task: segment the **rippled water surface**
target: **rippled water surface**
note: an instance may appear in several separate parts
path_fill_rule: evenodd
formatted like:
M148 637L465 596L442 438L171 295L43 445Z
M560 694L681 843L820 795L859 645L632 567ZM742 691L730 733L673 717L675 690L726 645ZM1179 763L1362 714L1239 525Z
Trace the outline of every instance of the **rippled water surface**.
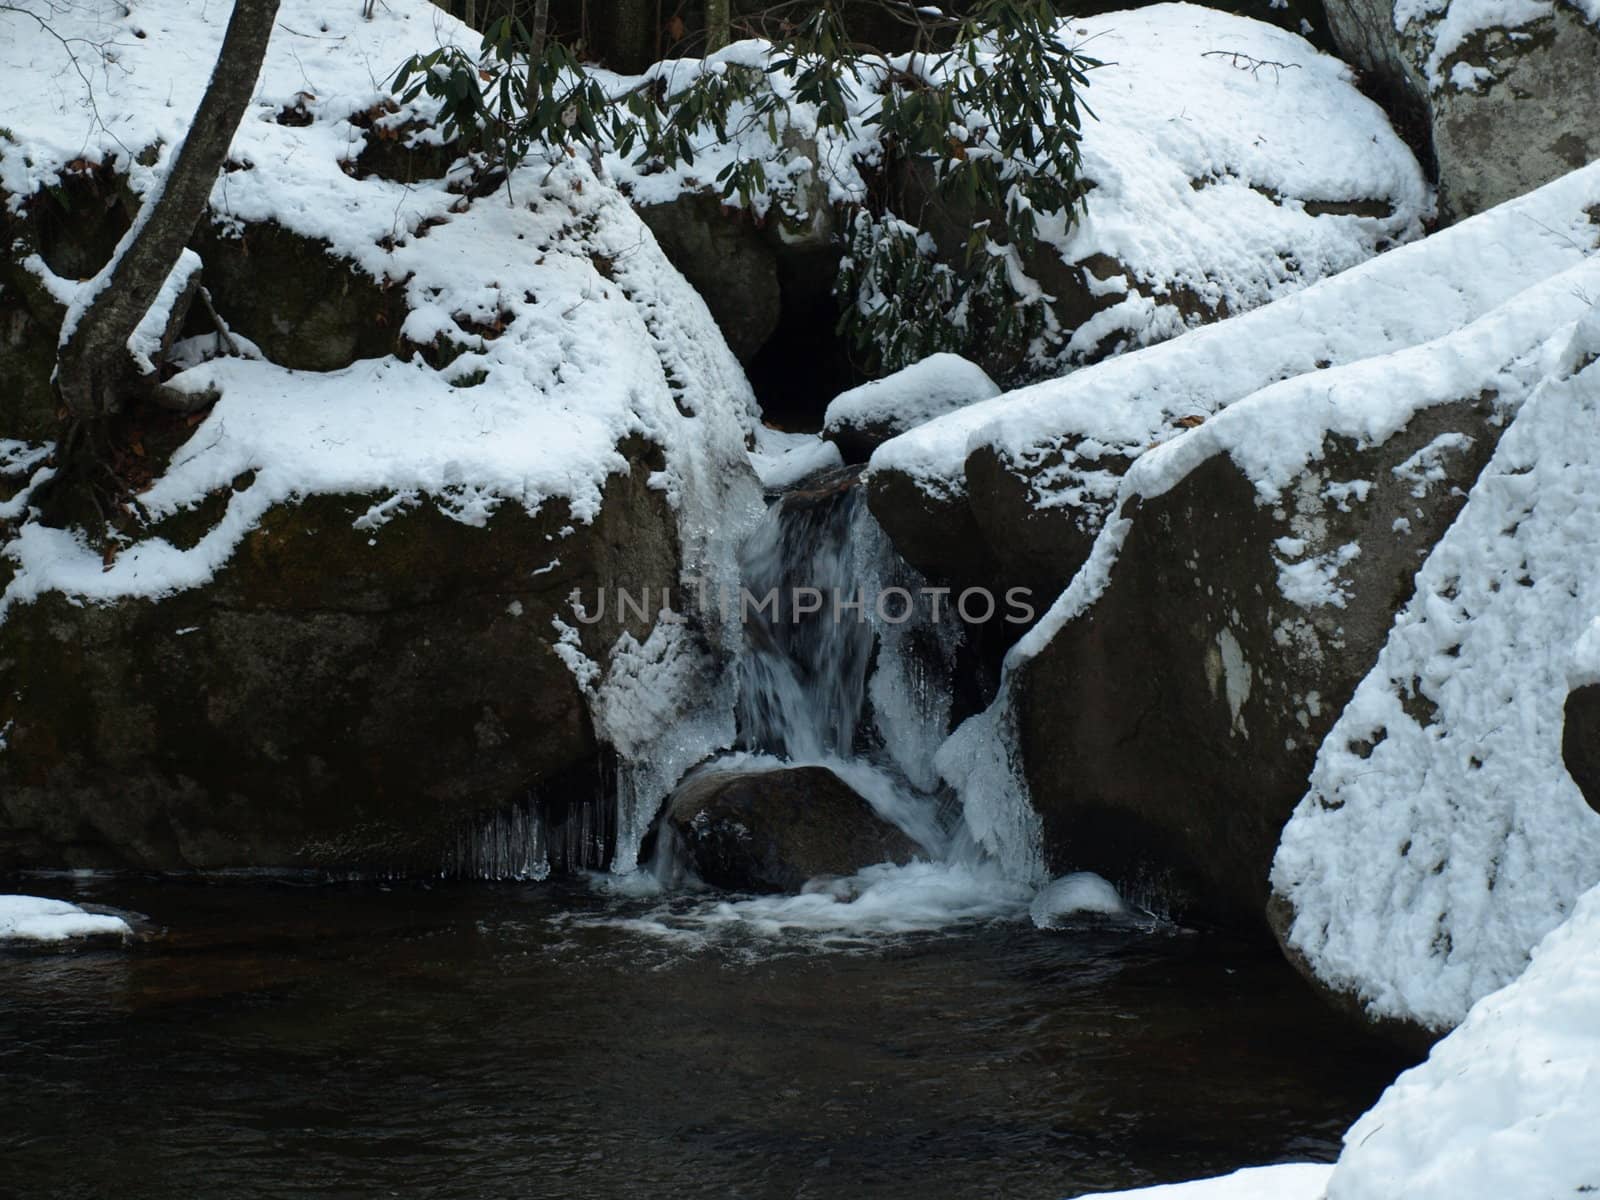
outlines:
M1049 1198L1228 1171L1244 1164L1334 1157L1342 1128L1372 1102L1402 1063L1325 1011L1275 955L1194 933L1089 927L1043 932L1021 923L973 924L942 932L832 939L759 935L732 922L661 936L662 901L613 897L579 886L317 886L261 881L186 883L47 878L0 883L0 887L135 910L163 932L131 950L0 957L0 1196L35 1197L966 1197Z

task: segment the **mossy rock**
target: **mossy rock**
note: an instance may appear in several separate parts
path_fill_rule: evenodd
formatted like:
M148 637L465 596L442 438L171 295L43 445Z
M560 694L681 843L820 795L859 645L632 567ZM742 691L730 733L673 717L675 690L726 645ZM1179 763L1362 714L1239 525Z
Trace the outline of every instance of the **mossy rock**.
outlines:
M254 342L271 362L294 369L328 371L341 369L360 359L381 357L396 352L399 332L407 314L404 288L397 281L375 279L353 262L334 255L326 242L301 236L272 222L252 224L240 229L203 220L191 243L204 260L206 284L220 313L232 328Z
M677 582L679 551L673 515L661 492L647 486L655 454L634 445L632 470L609 479L596 521L578 525L564 502L547 502L535 516L508 502L479 529L455 521L427 501L376 529L354 527L379 497L321 496L272 508L208 585L168 597L83 605L54 594L12 610L0 631L0 730L0 867L274 868L436 873L462 828L562 773L595 761L599 752L583 696L554 649L553 623L574 588L670 586ZM582 631L585 653L599 661L624 628L643 639L649 624L612 615Z

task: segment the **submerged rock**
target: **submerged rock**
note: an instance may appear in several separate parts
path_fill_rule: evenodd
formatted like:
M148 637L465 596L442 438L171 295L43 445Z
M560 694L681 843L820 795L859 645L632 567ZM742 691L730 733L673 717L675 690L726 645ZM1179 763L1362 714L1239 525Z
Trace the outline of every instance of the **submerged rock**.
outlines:
M810 766L768 771L707 771L685 782L669 801L664 818L697 874L708 884L730 890L764 892L799 892L807 881L819 876L848 876L867 866L886 861L902 864L917 856L920 848L903 832L877 815L869 803L826 767Z

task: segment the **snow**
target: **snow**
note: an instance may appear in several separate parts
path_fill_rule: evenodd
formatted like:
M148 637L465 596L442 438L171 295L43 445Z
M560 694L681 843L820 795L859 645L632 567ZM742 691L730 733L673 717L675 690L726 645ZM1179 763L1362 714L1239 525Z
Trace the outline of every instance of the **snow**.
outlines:
M90 913L68 902L26 895L0 895L0 944L10 940L22 941L53 942L82 937L112 935L131 936L132 930L122 918L110 915Z
M1345 1148L1329 1184L1326 1200L1504 1200L1508 1197L1548 1200L1600 1192L1600 981L1600 888L1581 897L1571 917L1538 945L1525 972L1514 983L1478 1001L1458 1030L1436 1045L1425 1063L1404 1073L1345 1135Z
M876 429L899 433L970 404L999 395L1001 390L980 367L955 353L936 353L895 373L841 393L828 405L824 419L824 436L836 436L851 429Z
M383 77L412 51L471 34L423 0L380 5L373 21L293 0L283 8L253 104L236 137L230 157L250 166L221 176L211 206L225 221L271 221L329 246L379 279L405 280L410 334L448 330L470 349L443 371L389 356L328 373L294 372L264 361L220 359L183 371L168 384L181 392L219 388L222 399L141 501L151 520L191 507L248 469L255 481L231 498L222 520L190 551L150 538L127 547L109 569L69 532L28 525L7 551L19 569L0 609L55 589L93 600L164 593L205 583L268 507L318 493L420 494L468 524L480 524L502 502L533 510L558 499L570 504L575 522L593 519L606 477L626 468L616 443L634 433L663 446L668 465L657 481L681 513L689 558L717 558L738 534L738 505L729 521L725 501L740 488L744 438L754 424L754 397L699 299L664 259L625 203L580 162L527 164L505 192L466 209L441 180L404 185L346 176L339 164L359 152L365 134L347 119L384 100ZM42 86L15 89L7 123L26 150L0 153L0 179L16 204L78 157L112 156L141 193L156 188L207 76L226 13L166 0L150 0L124 16L93 5L62 10L55 32L107 47L91 108L57 41L21 22L1 55L11 78L39 79ZM505 333L490 340L466 334L459 323L510 314ZM297 101L314 117L308 126L279 125L275 112ZM153 168L131 161L131 151L158 144Z
M1437 93L1448 85L1461 90L1475 90L1480 82L1495 77L1496 58L1504 53L1504 48L1473 43L1485 33L1498 30L1514 31L1553 17L1560 2L1577 11L1592 23L1600 24L1600 4L1594 0L1394 0L1394 27L1417 44L1428 86Z
M1224 1177L1111 1193L1098 1193L1078 1200L1324 1200L1324 1191L1334 1167L1320 1164L1284 1164L1272 1166L1244 1169Z
M1115 272L1087 284L1107 305L1072 333L1065 361L1082 361L1120 347L1164 340L1194 323L1195 304L1241 312L1363 261L1387 245L1419 236L1433 203L1421 170L1378 107L1357 91L1347 66L1277 27L1191 4L1163 4L1063 21L1058 39L1108 64L1092 73L1084 97L1096 116L1082 122L1082 177L1093 181L1084 218L1070 229L1064 213L1039 213L1038 236L1068 266L1115 259ZM771 182L751 199L753 212L765 219L774 206L794 227L814 226L825 203L859 201L869 192L865 177L882 156L872 126L881 66L844 81L853 126L843 131L818 130L814 108L794 101L772 129L741 104L728 117L733 140L719 147L709 136L695 147L695 161L661 169L605 151L606 169L637 202L661 205L695 189L713 189L718 173L738 161L762 161ZM597 73L612 95L661 79L677 91L705 72L757 69L781 95L792 96L793 80L770 69L769 48L749 40L729 47L706 60L667 61L634 78ZM1316 214L1318 202L1373 201L1384 215ZM1010 266L1024 293L1050 290L1025 276L1016 258ZM898 71L930 72L931 64L891 58ZM992 49L976 53L980 66L995 62Z
M1280 380L1387 354L1446 336L1592 255L1598 235L1584 210L1600 201L1600 164L1593 164L1525 196L1247 314L961 410L894 439L875 451L869 470L900 472L935 497L950 498L965 494L964 462L972 450L986 445L1032 475L1037 505L1072 507L1088 528L1097 528L1111 509L1125 463L1153 444L1175 436L1184 418L1205 417Z
M139 504L151 523L227 489L227 507L215 525L188 550L152 536L125 543L109 565L72 531L25 523L4 550L14 569L0 612L54 590L87 602L158 596L207 584L269 508L319 494L371 495L374 503L358 524L375 531L404 509L428 502L463 524L480 527L505 503L534 512L561 502L572 514L564 536L595 518L607 478L630 468L617 445L636 435L662 448L666 465L650 479L676 512L685 574L717 585L736 581L735 548L759 512L759 491L745 447L757 424L752 390L701 300L669 263L621 195L580 158L527 159L504 190L469 204L443 180L399 184L345 173L368 134L350 120L388 100L385 78L412 52L478 36L424 0L390 0L365 21L357 4L337 13L309 0L284 0L252 105L238 131L210 204L225 229L270 220L406 294L405 336L426 342L442 332L466 349L445 369L391 355L327 372L292 371L260 358L219 358L186 368L166 382L175 391L222 395ZM16 142L0 142L0 182L14 207L78 158L112 160L144 196L158 189L206 80L223 31L227 8L148 0L133 8L74 4L52 14L53 29L95 66L93 102L56 37L14 18L0 60L13 82L5 120ZM639 795L729 737L730 718L714 719L695 696L681 699L691 714L629 694L688 668L682 645L619 646L614 674L584 682L599 699L601 736L640 755ZM59 279L32 263L50 291L79 308L95 285ZM727 652L738 645L738 629L711 622L707 632ZM300 105L311 123L278 124L278 111ZM394 114L400 120L430 115L425 103ZM142 325L134 348L149 353L152 331ZM186 256L164 296L193 265ZM495 337L474 332L491 323L504 327ZM150 166L134 155L157 146Z
M1445 1029L1460 1021L1474 1002L1517 977L1537 941L1566 916L1581 893L1600 880L1600 822L1566 772L1561 752L1564 707L1576 647L1588 653L1600 592L1600 362L1577 368L1600 348L1600 310L1551 341L1565 350L1517 414L1459 516L1418 574L1416 595L1397 619L1387 644L1321 748L1308 793L1285 828L1273 871L1273 888L1295 906L1288 941L1326 984L1360 994L1369 1013ZM1592 279L1579 290L1600 295L1599 258Z
M1035 926L1046 929L1069 917L1082 914L1119 915L1127 912L1127 907L1114 886L1102 877L1091 872L1074 872L1054 880L1039 890L1030 905L1029 914Z
M814 434L782 432L763 425L756 432L756 447L751 453L752 464L764 489L770 492L782 491L819 472L844 465L837 445Z
M1082 174L1095 182L1083 221L1058 241L1064 261L1079 263L1098 253L1116 261L1131 281L1118 314L1102 314L1092 330L1079 329L1071 348L1084 354L1125 339L1137 346L1184 330L1181 292L1239 313L1366 260L1380 246L1418 236L1432 203L1419 168L1378 107L1356 91L1348 67L1280 28L1189 5L1167 4L1070 21L1070 39L1111 66L1093 72L1086 98L1099 120L1085 122ZM1375 200L1390 207L1388 217L1312 216L1305 209L1313 201Z

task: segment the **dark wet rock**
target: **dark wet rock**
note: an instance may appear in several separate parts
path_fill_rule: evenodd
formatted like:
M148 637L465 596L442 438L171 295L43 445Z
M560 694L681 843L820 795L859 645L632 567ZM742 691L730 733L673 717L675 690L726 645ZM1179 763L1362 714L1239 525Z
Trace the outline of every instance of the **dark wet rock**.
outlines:
M1013 681L1022 763L1054 868L1093 869L1131 893L1157 892L1178 913L1265 933L1269 869L1283 824L1303 794L1320 742L1385 643L1395 614L1412 593L1415 571L1454 517L1499 436L1489 398L1474 398L1423 410L1385 443L1362 446L1334 436L1276 506L1263 506L1252 483L1225 453L1208 458L1164 495L1129 502L1130 528L1104 594L1019 671ZM1279 572L1293 563L1325 564L1343 605L1289 600ZM1439 443L1436 464L1443 477L1418 496L1414 479L1393 469L1447 431L1469 435ZM1329 484L1369 480L1364 498L1329 499Z
M965 493L940 493L924 487L908 473L890 469L875 469L866 476L867 501L872 514L905 562L938 584L960 587L991 585L997 577L998 562L975 520Z
M452 519L430 504L402 510L380 528L353 528L379 497L323 496L272 508L209 584L162 599L79 605L54 594L12 609L0 630L0 729L0 867L287 868L438 872L462 825L599 755L583 694L554 649L552 623L574 588L670 586L677 582L679 554L674 513L647 479L661 463L652 446L629 444L633 470L612 476L593 524L574 523L563 503L547 503L535 517L508 503L479 529ZM612 614L581 630L584 652L599 663L624 628L643 641L649 623Z
M1600 685L1591 684L1572 690L1566 701L1562 748L1563 758L1568 771L1591 807L1600 813Z
M746 212L725 207L717 196L707 193L686 193L668 204L638 206L637 211L667 256L705 301L729 345L742 362L749 363L777 329L782 312L777 253Z
M64 171L55 185L17 200L0 190L0 366L0 437L36 441L53 437L58 429L52 385L57 337L66 308L24 260L35 254L49 271L70 282L91 277L107 262L137 208L123 177L104 167L88 166Z
M879 862L907 863L920 849L904 833L878 816L868 802L825 767L810 766L768 771L704 772L689 779L669 800L664 820L700 877L709 884L731 890L780 893L798 892L809 879L829 875L849 875Z
M191 244L203 259L206 284L220 313L233 329L253 341L270 361L294 369L325 371L341 369L358 360L393 354L406 315L405 288L396 281L375 279L354 263L330 254L326 242L306 238L271 222L236 228L202 221Z
M1096 512L1074 505L1040 505L1034 481L1041 463L1028 470L1015 467L995 446L979 445L965 461L968 507L975 525L998 565L1001 577L1008 586L1028 587L1043 609L1052 602L1086 560L1099 529Z

